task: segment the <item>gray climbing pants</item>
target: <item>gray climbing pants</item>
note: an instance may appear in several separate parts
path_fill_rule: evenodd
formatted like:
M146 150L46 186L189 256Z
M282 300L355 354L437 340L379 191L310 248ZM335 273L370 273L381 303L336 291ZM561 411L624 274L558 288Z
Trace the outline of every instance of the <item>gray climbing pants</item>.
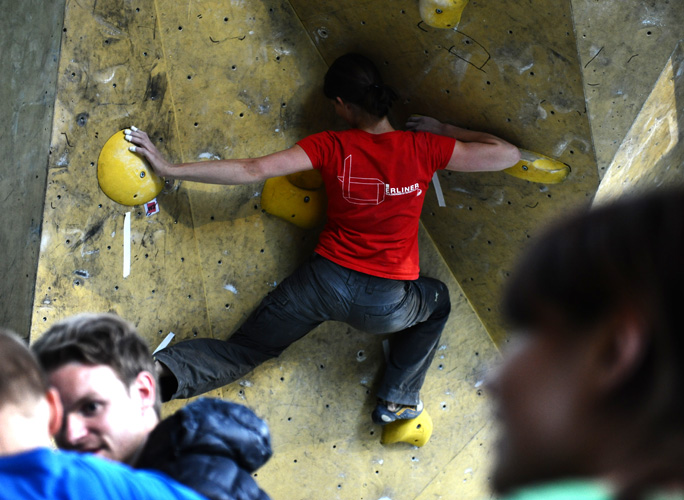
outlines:
M325 321L332 320L344 322L359 330L375 334L390 334L387 365L377 396L388 401L406 405L416 405L426 374L434 355L451 307L448 290L445 284L435 279L424 277L409 281L380 278L348 269L316 254L267 295L239 329L228 340L208 339L193 339L181 342L157 353L154 358L164 364L174 375L178 386L167 398L188 398L225 385L241 377L263 362L279 355L291 344Z

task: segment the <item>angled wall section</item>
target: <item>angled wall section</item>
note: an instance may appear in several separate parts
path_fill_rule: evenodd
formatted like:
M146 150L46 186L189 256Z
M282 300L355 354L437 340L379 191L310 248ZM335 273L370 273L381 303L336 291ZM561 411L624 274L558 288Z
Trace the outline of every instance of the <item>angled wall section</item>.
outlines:
M625 194L634 194L684 184L684 43L680 42L666 63L650 94L636 118L603 178L595 199L595 203L606 203Z
M615 1L571 0L577 39L577 50L584 76L584 86L600 177L604 175L647 98L679 39L684 38L684 10L680 1Z
M110 200L100 191L97 182L97 161L102 144L114 133L144 119L154 125L149 130L152 136L165 141L163 149L174 154L176 129L172 101L167 82L166 65L157 33L155 14L144 8L124 9L123 3L93 3L87 6L67 1L51 145L40 257L31 331L37 336L55 321L71 314L87 311L113 311L134 322L153 341L168 333L169 325L159 323L165 313L153 312L154 304L183 304L188 313L178 324L190 331L207 326L207 319L187 192L180 190L161 195L166 210L154 217L146 217L142 207L125 207ZM123 278L123 223L125 213L131 211L131 277Z

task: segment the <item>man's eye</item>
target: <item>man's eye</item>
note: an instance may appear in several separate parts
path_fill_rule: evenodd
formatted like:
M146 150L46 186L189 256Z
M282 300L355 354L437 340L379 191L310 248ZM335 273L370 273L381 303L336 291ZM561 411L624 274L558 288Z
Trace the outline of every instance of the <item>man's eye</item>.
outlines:
M95 415L99 411L102 406L101 403L92 401L93 402L88 402L83 404L81 408L81 413L86 416L90 416Z

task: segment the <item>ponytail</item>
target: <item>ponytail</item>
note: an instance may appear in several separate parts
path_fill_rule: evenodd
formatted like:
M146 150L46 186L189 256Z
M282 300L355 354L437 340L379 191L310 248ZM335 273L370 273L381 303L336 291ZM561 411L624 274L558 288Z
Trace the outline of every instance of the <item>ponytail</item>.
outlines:
M392 104L398 97L393 89L383 83L378 84L373 84L369 87L368 96L365 102L365 105L357 103L367 111L372 114L379 117L383 117L387 115Z

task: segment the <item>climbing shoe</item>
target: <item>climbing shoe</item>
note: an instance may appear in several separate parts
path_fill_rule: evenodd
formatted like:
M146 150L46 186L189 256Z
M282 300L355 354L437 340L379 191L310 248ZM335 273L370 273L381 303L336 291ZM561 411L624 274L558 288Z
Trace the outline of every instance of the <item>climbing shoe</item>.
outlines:
M410 406L393 403L382 400L379 399L376 407L372 414L372 419L374 423L384 425L399 420L413 419L419 416L423 410L423 402L420 400L417 406Z

